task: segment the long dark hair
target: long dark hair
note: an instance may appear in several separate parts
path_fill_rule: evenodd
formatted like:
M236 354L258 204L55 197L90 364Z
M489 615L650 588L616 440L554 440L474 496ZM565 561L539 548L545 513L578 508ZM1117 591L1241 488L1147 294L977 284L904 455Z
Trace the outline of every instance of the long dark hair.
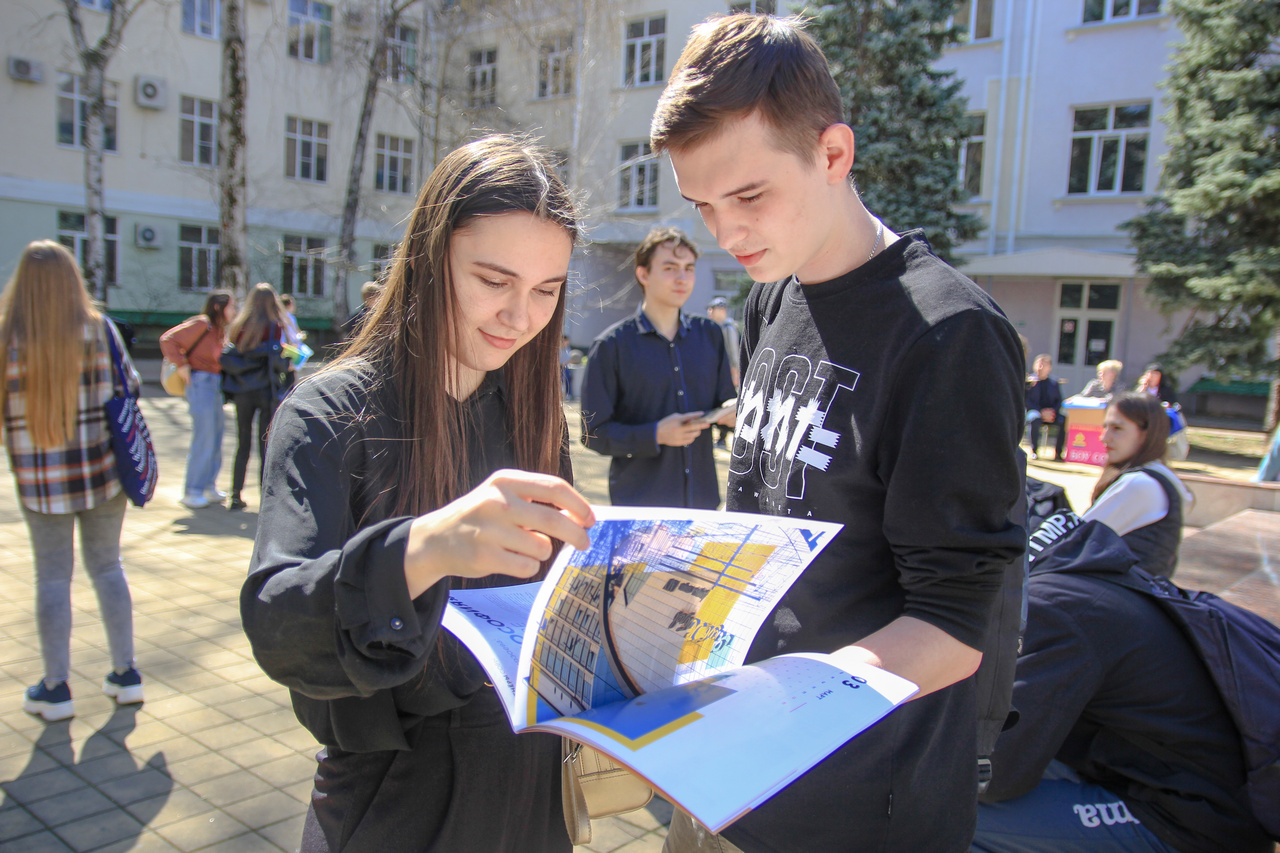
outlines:
M228 336L240 352L247 352L255 348L268 337L272 330L280 325L284 315L284 310L273 287L268 283L263 282L255 285L242 309L228 331Z
M450 351L460 351L456 298L449 274L449 248L453 234L479 216L526 212L563 227L576 244L579 215L548 154L521 138L496 134L465 145L446 156L431 173L419 194L404 240L399 245L382 294L359 332L327 370L356 363L370 366L375 382L389 385L404 440L392 449L397 464L379 467L370 494L393 495L395 515L420 515L445 505L464 492L463 472L467 471L464 411L448 393L458 377L450 375ZM558 362L566 297L563 286L547 326L513 355L503 368L507 395L507 427L517 465L524 470L558 474L565 431Z
M225 309L234 297L228 290L214 290L207 298L202 313L207 317L215 332L224 336L226 324Z
M1135 453L1128 459L1117 465L1108 464L1101 473L1092 494L1092 501L1096 501L1103 492L1123 473L1151 462L1163 459L1167 450L1170 422L1169 416L1158 398L1150 394L1138 392L1128 392L1113 397L1107 410L1115 409L1118 414L1134 424L1144 436Z

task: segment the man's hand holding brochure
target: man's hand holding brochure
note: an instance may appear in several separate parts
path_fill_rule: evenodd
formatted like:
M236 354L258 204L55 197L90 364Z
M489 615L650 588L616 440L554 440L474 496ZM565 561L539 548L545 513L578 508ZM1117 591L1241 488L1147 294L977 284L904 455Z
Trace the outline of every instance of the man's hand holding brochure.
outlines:
M452 592L443 624L467 646L490 675L515 729L555 732L604 752L629 767L713 831L718 831L780 790L852 737L875 723L916 692L916 685L873 666L836 666L829 655L797 652L743 666L752 639L795 580L841 525L750 514L675 509L597 508L589 551L565 548L542 584Z

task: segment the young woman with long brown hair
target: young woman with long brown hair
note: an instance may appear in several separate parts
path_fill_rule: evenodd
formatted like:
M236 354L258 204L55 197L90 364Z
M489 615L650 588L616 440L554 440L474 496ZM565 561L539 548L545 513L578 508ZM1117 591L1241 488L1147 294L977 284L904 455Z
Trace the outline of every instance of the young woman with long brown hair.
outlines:
M247 507L242 495L251 448L256 443L259 455L261 484L268 428L286 386L285 375L291 368L281 352L285 331L285 311L273 287L267 283L259 283L249 295L245 306L228 330L228 339L235 351L222 359L222 392L236 407L237 447L234 463L229 511ZM256 442L254 438L254 415L257 419Z
M1170 424L1169 415L1157 397L1142 392L1128 392L1112 398L1104 417L1102 441L1107 450L1107 462L1093 490L1091 507L1081 516L1087 520L1098 520L1118 532L1139 559L1138 565L1150 573L1171 577L1176 569L1184 509L1189 509L1195 498L1164 463Z
M113 664L103 684L103 691L125 704L143 701L142 679L134 667L131 598L120 558L120 538L127 501L119 482L103 405L115 394L116 382L108 335L113 335L133 391L137 392L137 376L113 324L92 304L73 255L62 245L48 240L29 243L0 300L0 400L6 444L35 561L37 622L44 665L43 681L25 691L24 708L49 720L65 719L75 713L68 681L74 531L79 526L81 559L94 584Z
M302 850L570 851L561 815L558 738L512 732L500 702L475 660L439 625L450 587L516 583L540 576L557 540L587 548L591 508L570 485L566 426L560 400L558 357L569 258L579 229L573 204L546 154L510 137L494 136L465 145L442 160L423 186L382 297L342 357L299 384L279 408L271 432L255 554L241 600L242 621L263 670L291 689L297 716L322 745Z
M222 443L225 426L219 357L226 342L227 328L236 316L237 307L233 295L226 291L213 291L207 298L202 312L165 332L159 340L165 358L175 365L187 384L185 396L192 421L192 435L187 457L184 493L181 503L191 509L203 508L226 498L216 485L222 459Z

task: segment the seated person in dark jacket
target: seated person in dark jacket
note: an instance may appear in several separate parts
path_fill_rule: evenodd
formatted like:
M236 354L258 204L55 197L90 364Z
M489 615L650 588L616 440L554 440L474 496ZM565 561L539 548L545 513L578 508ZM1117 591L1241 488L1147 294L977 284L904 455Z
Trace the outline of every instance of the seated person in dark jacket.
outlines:
M1163 403L1170 405L1176 404L1178 400L1176 392L1170 383L1163 379L1163 369L1161 364L1153 362L1147 365L1141 378L1135 387L1136 391L1154 395Z
M1239 734L1201 657L1177 625L1147 595L1103 579L1127 575L1136 557L1109 527L1064 512L1048 518L1031 536L1027 624L1012 701L1020 716L1017 724L1002 734L992 757L992 781L980 804L973 850L988 853L1146 851L1269 853L1273 847L1245 801L1245 763Z
M1062 461L1066 438L1065 421L1062 410L1063 398L1058 380L1051 375L1053 364L1051 356L1041 353L1034 359L1035 378L1026 393L1026 420L1031 450L1029 458L1038 459L1039 432L1041 424L1047 424L1056 429L1055 461Z

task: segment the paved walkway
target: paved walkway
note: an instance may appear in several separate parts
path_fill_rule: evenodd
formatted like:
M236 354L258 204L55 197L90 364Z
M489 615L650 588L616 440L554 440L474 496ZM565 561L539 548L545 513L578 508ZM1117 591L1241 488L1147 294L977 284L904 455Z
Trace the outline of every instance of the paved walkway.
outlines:
M0 850L10 853L57 851L211 851L249 853L297 850L318 745L294 719L286 690L261 674L240 627L237 601L256 530L256 487L247 490L248 511L229 512L219 506L193 512L179 505L189 422L184 402L148 385L143 407L156 444L162 478L155 499L144 509L129 508L122 543L135 611L136 657L147 690L145 704L118 707L99 690L110 664L92 585L78 565L73 586L74 621L70 681L78 716L49 725L21 710L21 692L43 675L35 626L30 546L4 455L0 465ZM648 853L660 851L670 807L658 802L650 810L595 823L593 844L578 851ZM574 444L580 486L592 502L607 503L606 461ZM228 430L221 486L229 482L235 440Z

